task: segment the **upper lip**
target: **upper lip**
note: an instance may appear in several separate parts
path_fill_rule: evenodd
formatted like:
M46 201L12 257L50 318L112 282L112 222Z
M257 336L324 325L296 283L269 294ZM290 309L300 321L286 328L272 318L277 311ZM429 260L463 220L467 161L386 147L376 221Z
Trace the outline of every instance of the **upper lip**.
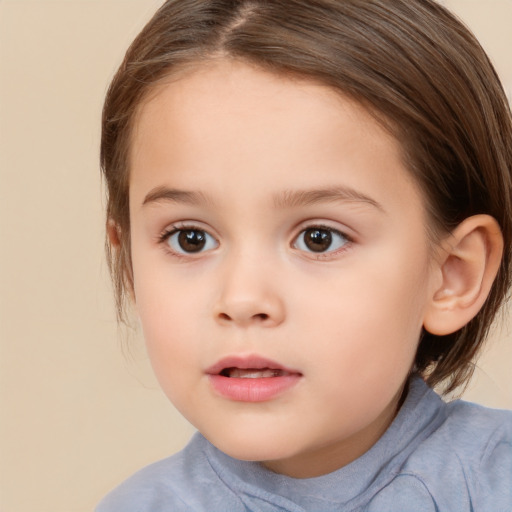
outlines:
M248 369L266 369L279 370L293 374L302 374L297 370L289 368L269 359L257 355L241 356L234 355L223 358L207 369L206 373L210 375L218 375L225 369L229 368Z

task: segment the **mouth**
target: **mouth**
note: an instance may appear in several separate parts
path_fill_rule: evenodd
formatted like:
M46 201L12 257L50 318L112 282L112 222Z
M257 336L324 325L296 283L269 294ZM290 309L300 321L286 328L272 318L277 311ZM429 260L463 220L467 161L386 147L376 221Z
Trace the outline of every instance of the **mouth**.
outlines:
M259 402L271 400L291 389L303 377L301 372L283 366L278 363L256 356L248 357L231 357L222 359L206 371L213 389L216 394L234 401L247 402Z
M235 367L231 367L229 368L225 368L218 374L222 376L230 378L249 379L270 378L285 376L292 374L282 369L265 368L261 369L253 368L244 369Z
M301 373L297 370L288 368L274 361L255 355L248 356L234 356L223 358L205 371L210 375L218 375L229 378L244 378L251 379L281 377Z

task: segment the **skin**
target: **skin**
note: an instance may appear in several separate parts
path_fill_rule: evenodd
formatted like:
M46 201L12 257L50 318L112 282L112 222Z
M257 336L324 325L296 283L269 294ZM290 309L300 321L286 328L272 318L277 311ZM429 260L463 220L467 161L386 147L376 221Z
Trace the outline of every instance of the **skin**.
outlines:
M362 107L322 85L275 75L236 61L219 60L161 85L139 111L132 142L130 189L131 244L135 300L152 364L163 390L185 417L217 447L235 458L262 461L270 470L299 478L318 476L343 467L367 451L381 436L395 417L404 384L410 371L424 320L441 276L427 234L427 219L421 194L401 160L399 144ZM255 403L230 400L215 392L205 371L225 356L262 356L301 373L296 384L271 400ZM323 252L313 252L304 244L304 230L313 226L335 230L332 247ZM203 250L186 254L170 231L186 228L200 230L208 241Z

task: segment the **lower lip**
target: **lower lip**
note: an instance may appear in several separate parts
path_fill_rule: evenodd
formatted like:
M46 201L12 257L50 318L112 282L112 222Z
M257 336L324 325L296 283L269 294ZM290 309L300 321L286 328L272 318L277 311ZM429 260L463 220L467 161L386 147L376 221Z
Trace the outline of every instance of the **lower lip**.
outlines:
M214 390L223 397L236 401L245 402L261 402L270 400L280 395L297 384L301 377L298 373L284 376L261 378L232 378L219 375L209 375L210 381Z

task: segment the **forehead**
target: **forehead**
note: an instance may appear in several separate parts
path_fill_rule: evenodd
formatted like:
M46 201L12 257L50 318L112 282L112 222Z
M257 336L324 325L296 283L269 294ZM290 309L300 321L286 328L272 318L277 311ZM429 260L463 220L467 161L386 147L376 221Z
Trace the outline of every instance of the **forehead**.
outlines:
M175 136L186 133L188 140L193 140L193 135L200 135L204 143L209 142L205 137L210 123L217 125L217 131L228 127L243 128L247 133L250 128L263 128L258 135L263 139L267 132L270 139L271 133L265 128L278 123L287 129L286 134L293 138L303 137L311 140L313 128L319 129L323 126L330 131L344 119L360 132L368 132L368 140L374 142L378 140L400 152L400 147L395 138L376 122L376 117L358 103L332 88L311 79L285 74L272 73L257 66L232 59L219 59L179 68L152 88L138 109L132 133L132 152L155 133L151 127L158 123L173 130ZM239 135L238 129L234 129L232 135ZM234 122L239 122L241 126L234 126Z
M315 181L322 180L324 168L331 170L333 161L340 167L340 175L349 168L357 169L361 179L369 177L360 172L370 162L377 171L375 186L381 181L413 183L412 177L405 171L400 144L364 107L331 88L313 81L270 73L259 68L232 60L220 60L187 70L159 84L139 109L132 136L131 153L131 189L148 189L156 179L163 183L171 178L178 187L209 189L220 179L236 182L242 174L256 176L272 172L275 187L290 188L290 179L301 180L302 188L309 186L308 176ZM358 187L357 173L352 173L350 186ZM325 176L326 183L331 177Z

